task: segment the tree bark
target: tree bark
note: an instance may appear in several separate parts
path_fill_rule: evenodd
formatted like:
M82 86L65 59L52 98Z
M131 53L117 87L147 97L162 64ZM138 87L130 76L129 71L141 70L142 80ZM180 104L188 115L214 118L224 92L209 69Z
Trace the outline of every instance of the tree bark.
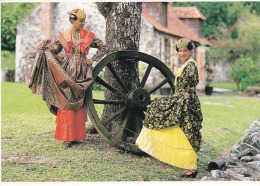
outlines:
M108 50L108 53L110 53L121 50L133 50L138 51L139 45L141 23L142 3L138 2L124 2L108 3L96 3L99 10L101 14L105 17L106 21L106 42ZM128 88L129 86L132 90L136 88L139 82L138 71L138 62L136 61L130 65L126 63L126 59L121 59L123 60L113 62L111 63L116 72ZM109 131L113 133L117 133L122 122L125 117L126 113L124 113L119 115L116 119L106 125ZM110 71L106 68L104 73L105 81L112 86L121 91L124 92L123 88L120 85L115 79ZM101 119L105 119L113 113L122 107L122 105L105 105ZM106 89L105 92L105 100L120 100L125 99L118 95ZM134 83L130 79L134 77Z

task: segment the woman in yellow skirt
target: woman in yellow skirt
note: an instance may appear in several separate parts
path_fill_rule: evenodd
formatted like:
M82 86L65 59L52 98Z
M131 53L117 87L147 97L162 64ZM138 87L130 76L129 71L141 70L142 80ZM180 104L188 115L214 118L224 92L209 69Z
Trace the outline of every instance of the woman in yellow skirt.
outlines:
M193 47L191 40L187 38L182 38L177 42L176 49L179 56L183 62L183 64L178 70L175 80L175 94L169 97L157 98L148 106L140 135L137 139L136 144L141 150L163 162L167 163L174 166L186 169L185 173L180 176L184 177L190 177L195 178L198 172L197 167L197 153L200 148L201 137L200 129L202 128L201 124L203 119L199 100L196 94L195 89L199 81L198 71L195 60L191 57L191 51Z

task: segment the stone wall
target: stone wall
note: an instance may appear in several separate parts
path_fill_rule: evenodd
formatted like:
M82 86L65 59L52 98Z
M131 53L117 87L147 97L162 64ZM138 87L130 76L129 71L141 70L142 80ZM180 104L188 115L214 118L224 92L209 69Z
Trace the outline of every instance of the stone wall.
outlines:
M142 18L141 21L141 26L142 24L141 31L139 51L153 56L158 58L158 56L156 56L158 53L157 49L155 48L159 45L157 40L154 39L155 32L154 28L146 19ZM140 76L143 76L148 65L147 66L146 63L139 62L139 68ZM154 81L153 77L149 76L146 83L148 86L152 85ZM153 73L152 71L151 73Z
M188 18L190 19L179 19L191 30L200 38L204 37L201 35L203 34L202 31L202 21L199 19L198 18L194 19Z
M154 28L147 20L142 17L141 22L141 31L139 51L142 52L146 53L153 56L156 55L156 50L155 46L158 46L157 42L154 40L154 36L155 32Z
M142 4L142 8L150 14L148 15L150 15L159 23L161 23L161 18L163 13L162 12L162 6L161 4L163 3L159 2L151 2L147 3L144 3Z
M226 155L222 158L227 162L224 170L212 170L209 175L202 178L202 180L206 181L210 180L221 181L233 180L233 181L237 180L242 181L260 181L260 120L255 120L257 121L253 122L248 130L246 130L245 135L231 148L230 153Z
M27 55L32 53L36 51L37 47L37 43L39 42L40 36L40 8L41 6L39 5L18 25L17 24L16 30L17 34L16 35L16 64L15 81L18 82L25 82L25 75L24 68L27 64L25 59Z
M215 60L213 61L214 67L214 74L213 81L216 82L225 82L230 81L230 78L228 76L229 70L231 66L231 62L229 62L225 60Z

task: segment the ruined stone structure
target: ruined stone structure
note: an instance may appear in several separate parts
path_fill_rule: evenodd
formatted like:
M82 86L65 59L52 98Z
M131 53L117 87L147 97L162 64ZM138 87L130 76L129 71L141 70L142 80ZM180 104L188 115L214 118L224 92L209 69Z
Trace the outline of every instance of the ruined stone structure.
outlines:
M205 71L204 67L205 61L205 48L211 44L209 42L201 37L202 32L201 28L201 24L205 17L200 13L196 7L172 7L170 3L158 2L148 2L143 4L142 25L139 51L149 54L163 61L172 71L175 74L181 63L174 48L177 40L181 37L188 37L194 42L196 47L193 53L193 57L196 59L199 70L200 79L200 83L197 88L200 89L204 89L205 85ZM52 42L59 31L68 29L71 25L68 18L68 12L73 9L80 8L84 9L86 13L86 24L91 26L90 30L94 32L98 37L105 41L105 34L106 30L104 17L99 12L95 3L89 2L69 2L63 2L49 3L42 3L33 10L16 28L17 32L16 45L16 71L15 82L28 82L28 75L33 61L33 57L37 47L37 43L43 39L52 39ZM153 72L153 78L148 80L148 83L153 84L159 81L156 72ZM93 48L89 53L89 58L96 52ZM188 11L189 17L181 16L187 14Z
M201 180L206 181L212 180L217 181L225 181L229 180L238 181L236 180L243 181L260 181L260 120L255 120L257 121L253 122L248 130L246 130L245 135L233 146L228 154L223 157L224 160L226 160L226 167L223 168L223 170L212 170L208 175L203 177Z

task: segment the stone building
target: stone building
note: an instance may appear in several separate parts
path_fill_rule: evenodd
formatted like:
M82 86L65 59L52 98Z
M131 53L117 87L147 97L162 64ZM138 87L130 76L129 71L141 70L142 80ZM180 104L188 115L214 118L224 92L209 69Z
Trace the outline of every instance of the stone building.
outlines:
M195 48L193 51L193 57L196 59L200 77L200 83L197 89L204 89L205 85L205 71L204 67L205 61L205 48L211 44L210 42L202 38L202 30L201 25L202 21L206 19L199 11L196 7L172 7L171 3L157 2L145 2L143 6L141 29L140 46L139 51L149 54L159 59L167 65L171 70L175 74L181 63L174 48L177 40L181 37L188 37L194 42ZM91 26L90 30L94 32L98 37L105 41L106 25L104 17L99 13L95 3L89 2L59 2L55 3L47 2L39 4L16 28L17 33L16 40L16 71L15 82L28 82L28 75L33 62L33 57L37 47L37 43L41 40L50 38L53 40L56 34L60 31L68 29L71 25L68 18L68 12L73 9L82 8L86 11L86 24ZM152 85L158 81L155 71L148 80ZM90 58L96 51L92 48L89 53Z

